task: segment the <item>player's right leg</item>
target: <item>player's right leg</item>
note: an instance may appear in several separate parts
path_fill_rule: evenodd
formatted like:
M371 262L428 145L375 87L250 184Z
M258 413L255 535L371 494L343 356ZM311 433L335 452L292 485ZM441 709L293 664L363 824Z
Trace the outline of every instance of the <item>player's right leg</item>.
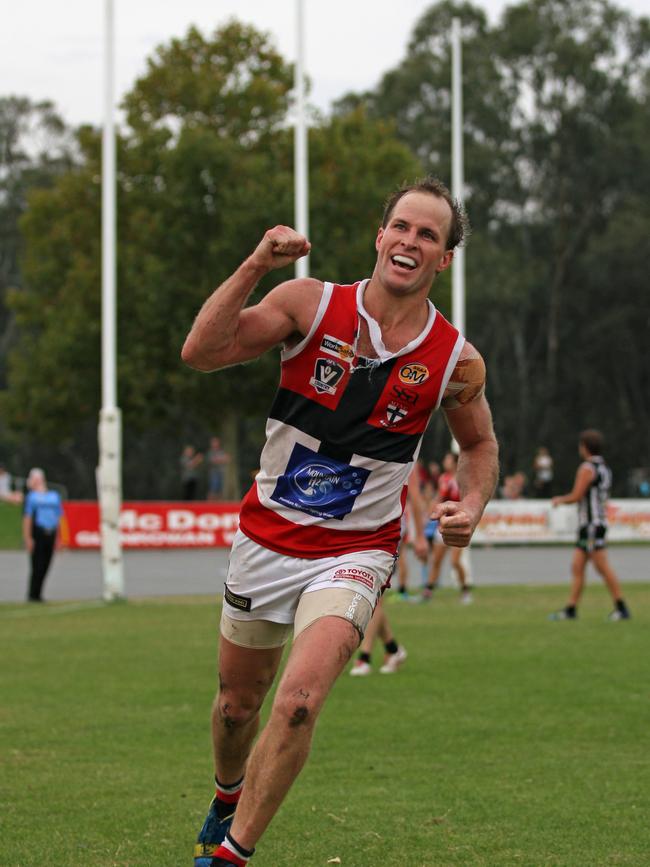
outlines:
M248 764L246 784L232 827L232 838L240 845L251 851L275 814L306 760L309 753L315 724L325 699L334 683L359 645L360 635L354 624L342 616L323 616L310 623L296 638L275 696L270 717L253 750Z
M427 584L423 591L423 600L430 599L437 586L443 561L447 552L447 547L444 543L436 541L433 546L433 550L431 558L428 580Z
M569 605L575 608L579 603L584 587L586 565L589 557L589 553L581 548L575 548L573 555L571 569L572 580L569 598Z
M572 580L568 603L564 608L550 615L550 619L555 620L575 620L577 616L577 606L581 596L584 586L586 565L589 558L589 554L586 544L582 545L582 535L574 551L571 566L571 570Z
M195 867L209 867L213 853L223 840L231 824L241 792L246 763L259 726L259 712L265 697L272 684L280 662L288 631L283 625L260 621L231 621L225 614L222 619L222 631L239 641L276 644L265 648L242 646L221 635L219 657L219 689L212 707L212 728L215 765L216 792L195 845Z
M621 586L616 574L609 562L606 547L601 547L594 550L592 554L592 561L596 569L603 579L612 597L615 608L609 615L609 619L614 620L630 619L630 614L626 604L623 598Z

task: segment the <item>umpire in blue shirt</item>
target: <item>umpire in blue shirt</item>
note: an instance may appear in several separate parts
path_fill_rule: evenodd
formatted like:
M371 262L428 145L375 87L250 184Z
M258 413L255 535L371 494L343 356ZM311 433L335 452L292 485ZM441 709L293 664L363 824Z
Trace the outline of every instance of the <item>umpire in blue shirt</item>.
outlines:
M29 491L25 497L23 517L23 538L31 559L31 570L28 595L28 601L38 602L42 601L42 589L53 555L60 522L63 512L60 495L56 491L48 489L44 472L39 468L33 468L28 475L27 484Z

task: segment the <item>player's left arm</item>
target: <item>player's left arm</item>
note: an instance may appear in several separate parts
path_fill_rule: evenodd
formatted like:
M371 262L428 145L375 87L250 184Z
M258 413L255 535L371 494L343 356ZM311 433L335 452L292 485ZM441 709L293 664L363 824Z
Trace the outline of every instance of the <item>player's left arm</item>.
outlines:
M589 464L583 463L578 469L576 475L573 488L571 492L567 494L558 496L552 498L552 505L555 506L563 504L570 504L579 502L586 494L594 479L594 470Z
M22 534L26 550L30 553L32 552L34 544L32 533L33 521L31 514L25 513L22 520Z
M432 510L431 517L439 520L439 529L445 544L460 547L467 546L489 500L493 494L498 480L498 444L494 433L490 409L485 396L485 365L481 356L471 344L466 343L451 377L441 404L450 430L460 449L457 477L461 498L459 502L446 501L436 504Z

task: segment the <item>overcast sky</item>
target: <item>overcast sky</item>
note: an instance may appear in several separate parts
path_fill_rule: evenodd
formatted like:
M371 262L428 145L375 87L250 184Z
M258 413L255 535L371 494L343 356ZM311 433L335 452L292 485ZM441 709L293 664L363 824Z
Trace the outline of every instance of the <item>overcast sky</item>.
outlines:
M0 95L25 95L35 100L51 99L68 123L100 123L102 113L104 0L0 0ZM305 0L306 66L312 82L310 101L325 110L343 92L373 88L383 73L401 59L415 22L435 0ZM184 35L191 23L207 34L233 16L271 33L280 52L289 60L295 59L295 0L114 0L116 35L116 94L118 101L145 69L145 61L157 45ZM473 0L487 11L490 22L496 22L507 3L498 0ZM618 4L638 15L650 15L650 0L619 0Z

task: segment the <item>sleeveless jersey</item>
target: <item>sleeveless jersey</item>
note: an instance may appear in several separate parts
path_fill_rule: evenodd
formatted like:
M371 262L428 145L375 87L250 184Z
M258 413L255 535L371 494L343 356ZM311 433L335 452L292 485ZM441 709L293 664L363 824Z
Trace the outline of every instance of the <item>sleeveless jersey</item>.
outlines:
M371 337L380 333L378 323L367 314L362 304L366 280L350 285L325 284L319 307L308 334L295 346L282 352L280 385L270 412L258 474L240 509L240 529L255 542L281 554L308 559L376 548L396 554L408 478L432 411L438 407L465 340L429 301L429 318L422 333L397 353L387 353L379 336L372 343L380 358L366 359L357 355L360 315L367 320Z
M440 475L438 485L438 498L442 501L448 501L459 502L461 498L458 484L455 475L445 472Z
M601 456L592 456L589 460L584 462L581 466L588 466L593 472L593 480L585 495L579 502L578 507L579 525L582 527L590 525L607 526L606 509L606 504L610 492L612 477L611 471Z

